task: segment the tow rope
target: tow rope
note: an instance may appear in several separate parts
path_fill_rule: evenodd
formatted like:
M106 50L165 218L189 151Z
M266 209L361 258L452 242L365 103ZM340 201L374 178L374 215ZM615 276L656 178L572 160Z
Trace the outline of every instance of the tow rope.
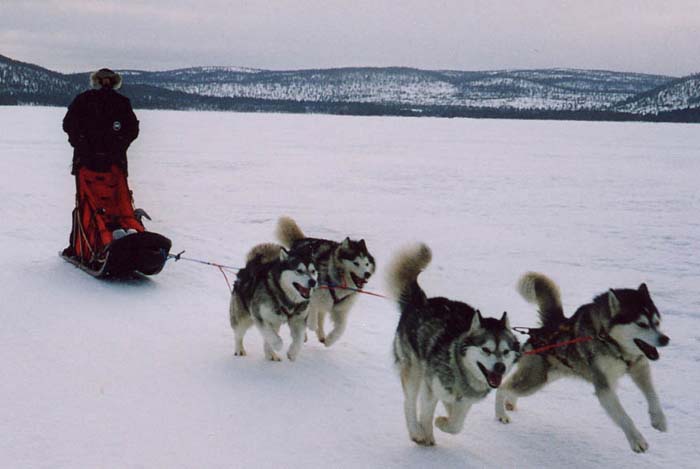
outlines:
M525 355L533 355L537 354L556 348L563 347L572 344L586 342L594 339L592 336L585 336L564 341L546 345L532 349L522 353ZM524 334L531 335L530 330L531 332L532 328L524 327L513 327L512 329L519 333Z
M346 290L378 297L387 299L391 299L389 297L381 294L368 291L348 286L345 281L343 278L343 284L335 284L331 283L323 284L319 284L317 288L326 289L332 293L334 289L339 289Z
M232 286L225 271L229 271L229 273L235 273L242 269L238 267L229 266L217 263L191 258L181 256L186 252L184 250L179 253L175 255L171 254L168 255L168 259L174 259L177 263L177 261L182 260L199 263L205 265L217 267L223 276L228 286L229 292L232 292Z
M199 259L185 257L182 255L186 252L184 250L177 254L169 254L166 258L178 261L183 260L216 267L222 274L228 286L229 292L232 292L232 285L227 276L226 272L235 273L243 269L241 268ZM328 284L319 284L318 288L332 290L337 288L338 289L346 290L369 295L382 298L389 299L389 297L384 295L348 286L344 283L339 285L330 283Z

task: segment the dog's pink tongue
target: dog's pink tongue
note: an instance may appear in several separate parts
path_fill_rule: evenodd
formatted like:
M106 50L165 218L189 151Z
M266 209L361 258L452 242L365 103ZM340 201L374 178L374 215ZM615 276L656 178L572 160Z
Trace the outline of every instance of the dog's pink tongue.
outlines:
M500 386L503 376L503 374L492 371L488 374L487 378L488 382L491 387L496 388Z

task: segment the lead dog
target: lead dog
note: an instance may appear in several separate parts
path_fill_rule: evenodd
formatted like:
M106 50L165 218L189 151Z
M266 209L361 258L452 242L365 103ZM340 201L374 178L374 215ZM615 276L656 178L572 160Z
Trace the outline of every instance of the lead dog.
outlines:
M409 436L416 444L431 446L435 444L433 432L433 417L438 401L442 401L448 414L435 419L435 425L444 432L455 434L462 430L467 412L473 404L483 399L493 388L497 388L519 355L519 344L510 329L506 313L499 319L482 317L481 313L467 304L441 297L428 298L417 282L418 275L431 261L431 251L422 243L417 248L404 251L397 256L388 272L389 288L398 302L401 313L393 344L395 361L399 371L404 394L404 410Z
M524 346L525 350L532 349L538 342L556 344L582 338L586 340L566 346L551 348L538 354L525 355L520 361L517 369L497 392L495 412L498 419L505 424L510 422L506 409L513 410L518 396L531 395L553 380L563 376L580 377L592 383L599 402L611 418L624 432L633 452L644 452L649 448L647 443L623 408L615 391L616 381L625 374L629 374L646 398L652 426L659 431L666 431L667 424L651 379L649 360L655 361L660 357L656 347L669 345L669 338L660 331L660 315L650 296L647 286L643 283L636 289L612 289L596 297L592 303L584 304L569 319L564 316L558 287L550 278L538 273L528 273L519 280L518 290L526 300L538 306L542 328L531 331L531 337Z

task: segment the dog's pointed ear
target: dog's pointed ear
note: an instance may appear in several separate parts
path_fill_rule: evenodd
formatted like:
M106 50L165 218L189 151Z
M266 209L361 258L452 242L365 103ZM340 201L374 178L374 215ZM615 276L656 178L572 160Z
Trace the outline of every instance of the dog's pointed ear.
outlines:
M350 238L348 237L346 237L341 244L344 249L346 249L350 248Z
M639 287L638 286L638 291L646 298L650 298L650 294L647 286L646 283L641 283Z
M510 329L510 323L507 314L508 313L504 311L504 312L500 320L500 321L506 329Z
M280 248L279 256L279 260L282 261L286 261L289 257L289 251L283 247Z
M608 292L608 303L610 312L612 317L614 317L620 312L621 308L619 300L617 296L611 288Z
M471 332L475 331L481 328L482 326L482 318L481 314L479 310L476 310L474 314L473 315L469 330Z
M367 250L366 244L364 239L361 239L359 242L359 246L361 249L361 250L366 252Z

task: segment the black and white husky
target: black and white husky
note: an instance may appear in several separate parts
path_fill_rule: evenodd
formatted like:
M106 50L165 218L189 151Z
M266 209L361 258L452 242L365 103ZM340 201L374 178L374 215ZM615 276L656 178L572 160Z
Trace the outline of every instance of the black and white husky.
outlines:
M288 251L279 245L270 243L256 246L248 253L246 266L238 272L231 298L229 311L230 321L235 337L235 356L246 356L243 340L246 332L254 323L263 337L265 358L274 361L281 361L276 353L282 349L283 341L279 334L280 326L286 322L291 330L292 342L287 353L289 360L296 360L304 341L307 310L312 292L317 285L318 273L310 255L297 251Z
M306 237L294 220L288 217L281 217L278 222L276 234L279 241L285 246L293 250L311 250L312 258L317 268L320 287L314 290L310 304L307 324L310 330L315 330L318 339L326 346L330 346L336 342L346 329L348 313L357 297L357 290L361 290L375 271L375 260L368 250L364 240L355 241L347 237L342 242ZM326 335L324 328L325 317L329 312L333 323L333 329Z
M444 404L448 415L435 418L435 425L444 432L455 434L461 431L467 412L473 404L483 399L493 388L497 388L519 355L519 344L510 329L506 313L499 319L482 317L481 313L465 303L440 297L428 298L417 282L418 275L431 261L431 252L426 245L422 244L415 248L404 251L397 256L388 272L389 287L398 302L401 313L393 344L395 360L399 371L404 394L404 412L410 439L421 445L434 445L433 418L438 400Z
M649 360L655 361L660 357L656 347L669 345L669 338L660 331L660 315L650 296L646 285L642 284L636 289L612 289L596 297L593 302L582 306L569 319L564 316L558 287L550 278L538 273L527 273L520 279L518 290L526 300L538 306L542 328L531 330L531 337L524 347L525 352L538 347L542 352L523 356L515 372L498 391L495 410L497 418L504 423L511 422L505 410L514 410L517 397L530 395L555 379L564 376L580 377L592 383L599 402L615 423L623 430L633 451L642 453L648 449L648 444L622 406L615 391L615 384L622 375L628 374L646 397L652 426L659 431L667 431L666 419L651 379ZM570 345L547 348L549 344L564 344Z

